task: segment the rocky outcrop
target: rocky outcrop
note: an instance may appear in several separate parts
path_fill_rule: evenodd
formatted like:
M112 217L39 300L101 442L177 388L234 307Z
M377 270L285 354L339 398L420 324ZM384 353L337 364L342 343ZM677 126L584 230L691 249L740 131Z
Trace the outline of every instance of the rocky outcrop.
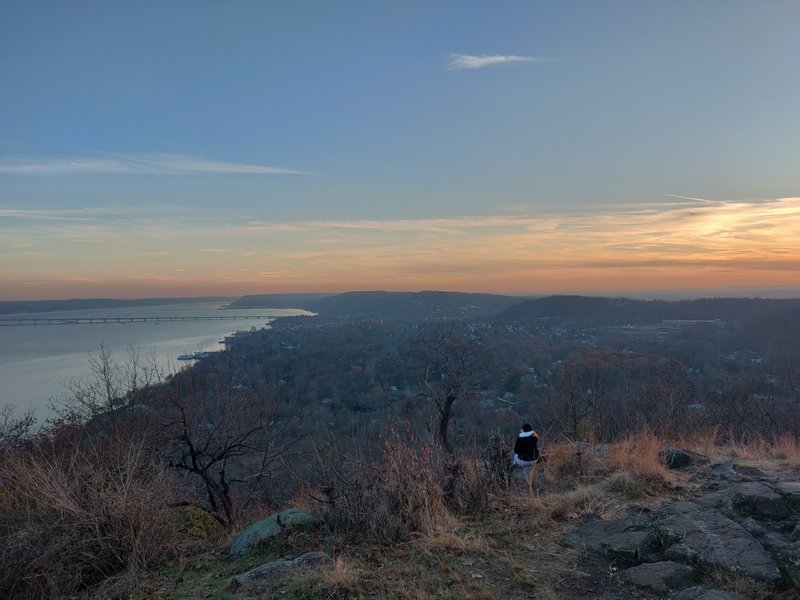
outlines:
M230 557L240 556L251 551L260 543L285 531L304 524L310 524L316 522L316 517L300 509L286 509L250 526L235 539L228 552Z
M686 588L674 597L683 600L727 600L739 597L731 592L695 585L698 575L720 571L747 578L761 585L800 589L800 526L797 522L800 505L800 481L774 481L755 469L751 472L733 465L723 468L717 465L706 470L716 481L711 490L689 502L673 502L654 512L644 511L618 519L604 520L595 517L581 524L565 537L568 544L605 557L619 567L627 567L621 574L625 581L656 594L672 593Z
M630 566L639 564L657 549L658 543L655 535L646 519L628 517L619 521L592 520L567 535L567 542L574 547L580 547L590 552L605 556L620 566Z
M754 481L738 484L734 487L731 502L732 508L738 512L768 519L779 520L791 517L793 510L787 501L779 494L762 482Z
M657 532L664 548L663 556L671 560L676 560L686 563L694 563L706 569L720 569L735 574L742 574L755 580L773 584L781 581L781 574L774 559L754 537L744 528L716 510L704 510L697 506L697 510L680 514L657 515L651 525Z

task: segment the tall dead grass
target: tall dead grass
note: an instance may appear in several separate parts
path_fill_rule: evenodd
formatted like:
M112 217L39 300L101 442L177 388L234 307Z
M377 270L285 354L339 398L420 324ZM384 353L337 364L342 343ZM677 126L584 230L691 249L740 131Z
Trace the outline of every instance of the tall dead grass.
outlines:
M326 523L336 531L378 542L388 542L407 538L412 531L425 533L454 527L454 518L446 508L438 458L433 447L428 444L410 445L395 439L387 441L379 459L369 460L359 453L348 456L330 448L319 452L322 489L328 498L324 509Z
M165 467L148 459L139 447L125 446L76 444L57 452L42 450L5 454L0 465L2 500L0 504L0 565L0 597L19 598L52 598L66 596L103 584L106 598L117 596L125 586L132 585L138 572L169 558L179 536L179 514L168 506L173 498Z
M800 437L793 434L784 434L774 437L769 437L759 433L752 433L745 436L737 435L732 431L717 427L713 427L701 432L695 432L679 440L679 445L694 450L700 451L716 460L723 460L735 458L758 462L785 461L789 466L796 467L800 466Z
M327 497L326 520L333 529L381 543L405 539L414 533L425 534L453 530L459 524L456 515L479 513L488 507L490 491L495 483L493 476L480 459L470 454L461 455L444 452L438 445L410 436L388 432L378 458L368 459L358 453L348 456L330 448L319 452L323 489Z

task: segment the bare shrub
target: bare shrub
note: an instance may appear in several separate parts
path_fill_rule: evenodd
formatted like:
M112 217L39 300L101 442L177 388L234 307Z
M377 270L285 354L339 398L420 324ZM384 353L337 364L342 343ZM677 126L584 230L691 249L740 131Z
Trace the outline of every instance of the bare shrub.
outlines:
M12 450L21 446L29 440L36 423L32 408L20 415L16 415L16 406L12 404L6 404L0 408L0 453L4 450Z
M164 467L148 458L139 447L105 444L75 445L56 453L42 448L24 453L6 453L0 468L4 499L0 505L0 536L5 541L0 547L0 596L19 598L50 598L67 595L102 584L107 591L114 583L132 585L138 572L168 558L178 542L179 513L168 507L172 498L171 487Z
M444 461L440 451L430 443L412 440L407 443L400 440L400 436L393 434L386 439L379 458L371 460L359 453L349 456L329 448L318 452L324 489L327 493L326 521L332 528L353 536L364 537L374 541L383 542L405 539L413 532L427 533L439 530L452 530L456 523L446 506L443 486L444 476Z
M545 491L555 491L573 488L583 480L594 474L595 466L595 449L592 445L582 442L565 441L547 446L546 461L536 473L538 488Z
M496 429L490 433L488 443L484 451L484 458L489 475L493 477L494 481L502 487L509 487L511 474L512 462L509 451L513 444L507 440L500 430Z

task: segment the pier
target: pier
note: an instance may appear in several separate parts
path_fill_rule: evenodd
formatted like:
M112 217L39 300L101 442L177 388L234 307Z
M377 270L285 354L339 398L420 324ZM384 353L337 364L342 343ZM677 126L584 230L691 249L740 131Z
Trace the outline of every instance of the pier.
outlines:
M262 315L258 316L240 315L226 315L224 316L171 316L149 317L136 316L102 317L73 317L51 318L29 317L0 317L0 327L5 326L61 325L113 324L136 323L153 322L151 323L184 321L255 320L271 319L275 316Z

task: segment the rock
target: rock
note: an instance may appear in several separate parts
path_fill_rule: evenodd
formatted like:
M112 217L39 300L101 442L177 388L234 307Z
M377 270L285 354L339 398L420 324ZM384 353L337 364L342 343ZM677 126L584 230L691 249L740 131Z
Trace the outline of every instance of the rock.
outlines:
M711 474L715 476L726 480L741 479L741 476L736 473L733 468L732 464L728 463L718 463L711 466Z
M677 514L683 514L702 511L703 507L694 502L674 502L659 509L656 515L659 518L663 516Z
M710 509L715 508L722 509L729 508L732 495L730 488L724 488L713 492L709 493L694 499L694 503L706 509Z
M250 526L235 539L228 552L229 556L239 556L250 552L261 542L289 529L305 524L316 522L316 517L300 509L288 509L275 514Z
M798 522L795 526L791 534L790 533L791 538L795 541L800 541L800 522Z
M673 560L691 561L705 568L716 568L739 574L769 583L779 583L782 577L777 565L770 555L754 537L738 524L715 510L705 510L682 514L672 515L668 514L655 521L654 528L666 551L664 556Z
M758 479L762 479L767 477L766 473L756 468L743 465L734 464L733 469L737 474L746 478Z
M631 566L639 563L655 549L657 541L646 519L639 519L628 517L617 521L594 520L579 526L567 536L566 540L568 544L574 547L582 547L589 551L600 554L614 560L622 566Z
M703 454L682 449L675 447L665 447L660 449L658 453L659 457L669 468L676 469L688 466L694 464L706 464L709 460L707 456Z
M269 586L279 585L300 574L319 570L332 564L332 559L325 553L317 551L306 553L293 559L276 560L263 564L233 578L231 584L237 586L264 579Z
M699 574L691 567L671 561L662 561L653 563L643 564L626 569L622 574L624 580L638 587L657 594L665 595L671 590L682 589L692 584L699 578Z
M796 588L800 588L800 543L778 543L772 545L771 551L777 562L791 584Z
M789 481L787 482L780 482L775 485L775 489L788 503L795 512L800 512L800 482L796 481Z
M734 592L705 587L706 586L695 586L681 591L675 594L674 600L744 600L740 594Z
M781 496L761 482L747 482L735 485L731 503L732 507L738 512L764 518L779 520L791 517L793 512L788 502Z
M764 527L752 518L748 517L743 520L739 522L739 524L757 539L761 540L763 538L768 534Z

